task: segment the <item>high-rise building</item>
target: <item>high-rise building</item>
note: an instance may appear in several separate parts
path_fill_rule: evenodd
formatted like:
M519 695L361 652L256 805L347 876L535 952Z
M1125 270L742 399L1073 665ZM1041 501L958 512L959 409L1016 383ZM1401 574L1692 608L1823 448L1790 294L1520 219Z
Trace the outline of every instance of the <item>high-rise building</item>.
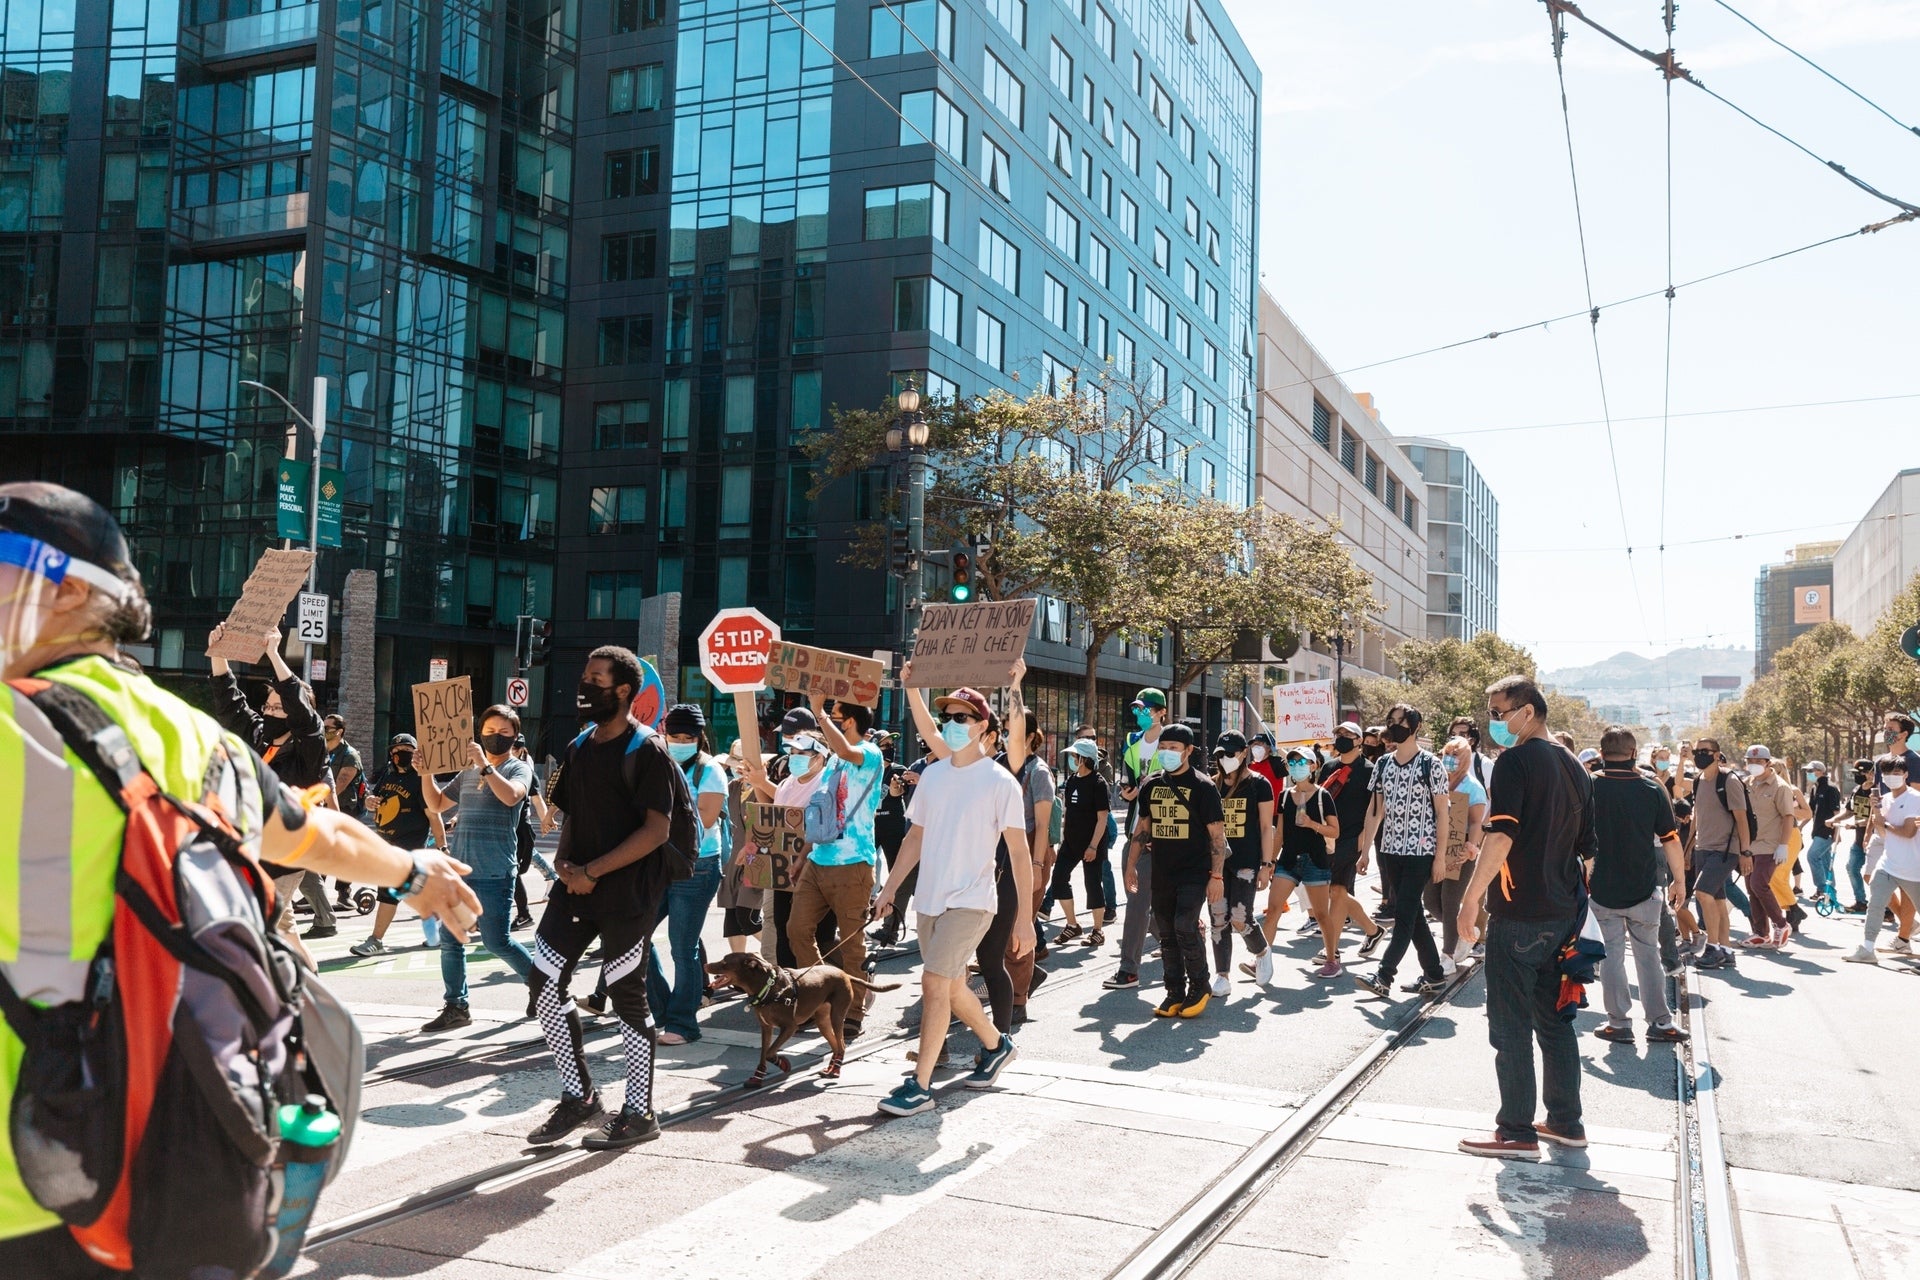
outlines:
M962 0L733 2L620 0L583 17L567 407L559 502L559 664L569 667L593 642L631 642L642 598L678 589L689 620L733 604L754 604L799 640L858 653L896 644L895 585L884 572L844 562L857 528L883 514L896 472L880 457L869 472L816 493L801 442L837 408L875 408L909 379L935 398L1049 387L1113 361L1167 396L1188 429L1162 456L1196 490L1249 500L1259 72L1233 28L1203 7L1118 0ZM1028 652L1031 697L1051 722L1114 712L1077 707L1080 662L1070 610L1049 603ZM1113 699L1166 675L1159 654L1114 648ZM731 699L711 699L695 676L685 691L708 702L724 735L731 727Z
M1426 554L1420 531L1427 511L1427 487L1416 465L1398 450L1368 395L1353 393L1269 293L1260 293L1258 499L1271 509L1314 522L1338 523L1341 539L1358 566L1370 574L1377 607L1352 650L1336 656L1327 638L1306 636L1301 650L1283 666L1290 680L1330 679L1338 666L1345 675L1398 676L1390 651L1403 641L1426 634Z
M1754 585L1755 634L1755 678L1770 673L1775 654L1814 626L1833 620L1835 555L1841 544L1837 541L1795 545L1786 561L1761 567Z
M206 635L274 535L276 479L290 430L286 410L244 382L257 379L307 411L315 376L328 380L324 465L344 472L342 547L321 552L320 587L336 596L349 568L378 575L375 724L352 727L363 744L380 739L436 656L488 701L503 693L518 614L551 615L572 177L577 6L567 0L125 0L111 4L56 0L9 11L4 38L4 107L12 157L0 166L0 429L13 437L0 473L64 480L103 499L125 524L160 618L150 665L193 689ZM323 703L336 699L337 661L318 687Z
M1920 468L1908 468L1897 473L1833 555L1833 617L1860 635L1868 634L1920 571Z
M1397 442L1425 478L1428 493L1426 634L1430 638L1469 639L1483 631L1498 630L1498 503L1465 450L1442 441L1423 438L1403 438Z

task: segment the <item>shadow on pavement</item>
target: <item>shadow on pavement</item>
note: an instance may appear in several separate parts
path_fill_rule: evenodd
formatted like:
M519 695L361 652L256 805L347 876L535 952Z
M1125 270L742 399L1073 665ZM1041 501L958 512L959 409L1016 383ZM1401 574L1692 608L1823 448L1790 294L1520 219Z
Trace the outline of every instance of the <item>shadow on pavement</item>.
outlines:
M1631 1269L1650 1253L1647 1227L1617 1188L1589 1172L1583 1152L1556 1153L1552 1174L1543 1176L1536 1167L1511 1163L1502 1167L1494 1182L1500 1210L1511 1223L1499 1221L1493 1206L1475 1203L1469 1207L1485 1232L1508 1247L1521 1260L1524 1274L1539 1277L1605 1277Z

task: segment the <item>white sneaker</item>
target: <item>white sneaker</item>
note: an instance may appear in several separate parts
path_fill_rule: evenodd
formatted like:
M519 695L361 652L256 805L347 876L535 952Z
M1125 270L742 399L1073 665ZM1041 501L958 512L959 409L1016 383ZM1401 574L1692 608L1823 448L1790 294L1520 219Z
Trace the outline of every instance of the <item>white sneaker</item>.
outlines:
M1913 954L1914 949L1909 939L1896 937L1889 945L1888 949L1893 952L1904 954Z
M1272 949L1270 948L1255 959L1254 967L1254 975L1256 982L1262 985L1270 984L1273 974L1273 964Z
M1224 999L1230 995L1230 979L1224 974L1218 974L1213 977L1211 984L1212 997Z
M366 939L355 944L349 948L351 954L362 958L383 954L388 950L381 939L370 936Z
M1845 959L1850 962L1876 965L1880 963L1877 955L1872 947L1863 943L1854 951L1846 955Z
M1442 955L1440 958L1440 966L1443 974L1447 976L1451 976L1457 971L1457 964L1450 956Z

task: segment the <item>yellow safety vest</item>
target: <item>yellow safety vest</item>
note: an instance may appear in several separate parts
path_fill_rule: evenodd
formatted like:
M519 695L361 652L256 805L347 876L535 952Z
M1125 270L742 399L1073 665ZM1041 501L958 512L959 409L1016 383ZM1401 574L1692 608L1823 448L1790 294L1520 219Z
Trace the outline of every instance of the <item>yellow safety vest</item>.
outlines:
M83 997L88 966L111 928L115 906L114 883L123 840L124 814L93 773L66 748L55 728L29 700L0 682L0 967L22 997L45 1007ZM208 716L141 676L93 655L47 669L38 675L88 695L125 732L141 761L169 794L216 803L246 842L256 842L262 826L262 790L251 751ZM0 1240L58 1227L60 1220L33 1201L17 1174L6 1123L24 1047L9 1027L0 1021Z

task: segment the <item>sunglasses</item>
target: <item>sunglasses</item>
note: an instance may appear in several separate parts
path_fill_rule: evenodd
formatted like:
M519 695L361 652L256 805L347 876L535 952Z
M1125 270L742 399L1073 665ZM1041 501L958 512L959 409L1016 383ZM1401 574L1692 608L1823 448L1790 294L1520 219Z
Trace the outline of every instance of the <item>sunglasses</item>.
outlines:
M964 725L979 722L980 718L970 713L962 712L942 713L939 723L955 723Z

